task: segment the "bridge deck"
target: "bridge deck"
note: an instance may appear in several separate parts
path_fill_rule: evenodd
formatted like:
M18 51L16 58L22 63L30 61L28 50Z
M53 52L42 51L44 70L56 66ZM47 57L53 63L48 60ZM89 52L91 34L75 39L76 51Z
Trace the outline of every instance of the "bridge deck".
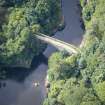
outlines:
M36 37L41 40L45 42L54 46L59 49L63 49L70 53L70 54L73 53L78 54L76 53L80 52L80 49L73 45L60 40L46 35L39 33L35 33L35 37Z

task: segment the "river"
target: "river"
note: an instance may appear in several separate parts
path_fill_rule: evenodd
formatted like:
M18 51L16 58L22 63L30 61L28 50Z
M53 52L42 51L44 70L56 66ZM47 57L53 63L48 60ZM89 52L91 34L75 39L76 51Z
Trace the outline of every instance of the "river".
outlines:
M13 79L9 79L3 82L7 83L6 84L6 86L1 88L0 91L0 105L42 105L43 99L44 101L45 94L44 79L45 81L46 74L48 67L46 62L39 64L37 68L33 70L32 71L30 74L26 72L26 76L24 81L17 81ZM81 18L80 12L80 8L78 6L79 0L62 0L62 11L63 13L66 26L64 30L62 31L56 32L54 36L53 37L57 38L66 42L71 43L75 45L79 46L81 42L83 33L83 29L81 27L80 16ZM45 59L46 60L51 54L57 50L52 46L48 45L48 46L43 54ZM21 74L24 74L26 70L24 68L23 72L22 71L19 67L18 70L19 72L19 69L22 73L20 74L17 73L15 78L17 78L17 77L21 80L22 76L23 77L25 76ZM37 87L34 87L33 84L34 82L38 82L37 81L41 84ZM13 73L15 72L13 69ZM40 58L39 59L40 61Z

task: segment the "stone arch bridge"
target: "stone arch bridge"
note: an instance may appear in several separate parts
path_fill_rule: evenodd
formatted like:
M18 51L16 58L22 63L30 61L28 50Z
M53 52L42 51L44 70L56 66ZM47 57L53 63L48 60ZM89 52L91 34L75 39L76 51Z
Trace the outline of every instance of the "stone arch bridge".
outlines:
M43 41L49 44L50 44L55 47L59 50L64 50L68 52L70 54L74 53L75 54L79 53L80 51L81 50L77 47L69 43L67 43L58 39L51 37L41 33L35 33L35 37L38 38L38 39Z

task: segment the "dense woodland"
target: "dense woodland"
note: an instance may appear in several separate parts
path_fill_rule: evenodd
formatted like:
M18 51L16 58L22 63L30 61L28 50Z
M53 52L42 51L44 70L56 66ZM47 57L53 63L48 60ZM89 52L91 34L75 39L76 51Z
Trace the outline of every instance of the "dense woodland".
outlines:
M42 42L37 39L32 37L33 36L35 32L39 32L44 33L50 35L57 29L60 23L61 17L61 9L60 0L37 0L0 0L0 42L0 63L3 64L25 66L29 66L32 60L32 59L35 55L39 55L45 49L46 45Z
M85 0L80 0L82 8L82 17L84 21L86 32L85 30L84 38L82 42L81 53L74 55L69 56L65 51L55 53L50 57L48 67L49 65L48 74L47 72L49 83L50 81L50 87L48 93L48 97L44 100L44 105L105 105L105 0L88 0L88 2ZM0 68L2 64L11 65L29 65L32 60L33 56L40 54L45 49L46 45L40 41L31 37L35 32L39 32L49 34L51 35L58 27L60 23L61 19L61 9L60 0L0 0L0 56ZM0 79L2 74L2 70L0 70Z
M48 99L47 97L43 105L105 105L105 0L88 0L88 2L85 1L87 0L80 0L82 8L82 16L84 21L86 32L85 32L81 47L81 53L74 55L68 56L67 53L61 52L57 52L52 55L49 60L48 80L49 80L51 86L50 87L48 94Z

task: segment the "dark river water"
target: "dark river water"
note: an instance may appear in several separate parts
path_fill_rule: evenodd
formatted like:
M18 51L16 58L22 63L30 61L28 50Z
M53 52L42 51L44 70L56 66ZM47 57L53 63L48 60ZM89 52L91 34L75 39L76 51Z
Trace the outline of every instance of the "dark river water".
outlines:
M52 46L48 45L47 49L45 51L42 56L36 59L38 59L37 63L39 64L36 69L34 67L29 74L29 72L30 70L25 69L27 68L15 68L18 70L12 69L11 71L13 76L9 79L3 82L7 83L6 84L6 86L1 88L0 91L0 105L42 105L43 101L45 97L46 92L45 91L44 82L46 75L47 70L48 68L47 63L47 59L52 53L56 51L56 49ZM66 26L64 30L62 31L56 32L56 34L52 37L55 37L69 43L71 43L75 45L79 46L81 42L83 33L83 29L81 28L80 15L80 9L78 6L79 0L62 0L62 11L63 13ZM33 86L34 81L35 82L39 82L41 84L37 87ZM38 61L42 61L42 63L38 63ZM35 67L34 62L32 65ZM24 80L23 82L23 78L25 78Z

